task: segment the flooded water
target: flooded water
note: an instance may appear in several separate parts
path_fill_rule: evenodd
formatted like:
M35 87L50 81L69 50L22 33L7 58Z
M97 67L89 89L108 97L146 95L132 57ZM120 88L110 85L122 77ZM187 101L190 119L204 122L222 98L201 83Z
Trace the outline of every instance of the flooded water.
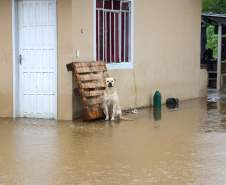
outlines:
M170 111L164 108L161 113L157 113L150 110L144 110L139 112L135 121L109 124L103 121L94 123L62 122L23 119L19 120L0 119L0 184L3 185L224 185L226 182L226 101L223 99L210 98L208 102L204 99L189 101L182 103L177 111Z

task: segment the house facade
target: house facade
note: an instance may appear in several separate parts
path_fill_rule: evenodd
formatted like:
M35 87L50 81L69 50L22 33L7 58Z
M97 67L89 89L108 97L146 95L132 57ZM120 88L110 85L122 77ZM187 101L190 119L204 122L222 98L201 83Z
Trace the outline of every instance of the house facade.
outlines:
M110 74L117 79L117 84L122 108L138 107L150 105L152 97L157 88L163 93L163 101L168 97L177 97L182 100L203 97L207 94L207 71L200 69L201 4L201 0L172 0L168 1L162 0L74 0L0 0L0 117L21 117L44 118L53 118L61 120L70 120L81 111L81 107L78 98L73 95L72 75L66 69L66 64L75 61L81 61L104 60L107 64Z

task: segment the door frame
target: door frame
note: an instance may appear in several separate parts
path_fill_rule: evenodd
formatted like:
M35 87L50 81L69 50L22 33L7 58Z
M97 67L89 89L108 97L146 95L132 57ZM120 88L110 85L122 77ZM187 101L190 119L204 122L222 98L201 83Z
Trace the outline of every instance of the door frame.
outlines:
M12 6L12 32L13 60L13 118L22 117L23 117L21 112L20 109L20 103L19 76L19 36L18 17L18 3L16 3L20 0L11 0ZM57 0L52 0L55 4L56 10L55 8L56 26L56 39L56 52L55 71L55 102L54 119L57 120L58 116L58 42L57 37L58 39L57 20Z

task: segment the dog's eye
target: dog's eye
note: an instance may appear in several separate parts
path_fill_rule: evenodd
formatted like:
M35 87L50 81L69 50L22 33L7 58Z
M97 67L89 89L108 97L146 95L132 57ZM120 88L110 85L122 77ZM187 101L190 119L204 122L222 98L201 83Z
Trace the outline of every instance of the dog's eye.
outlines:
M109 81L106 82L109 83Z

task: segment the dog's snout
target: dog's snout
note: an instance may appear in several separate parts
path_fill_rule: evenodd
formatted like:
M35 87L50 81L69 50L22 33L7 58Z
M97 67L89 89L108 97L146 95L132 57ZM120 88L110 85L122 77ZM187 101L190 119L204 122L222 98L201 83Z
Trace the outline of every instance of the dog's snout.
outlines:
M110 87L114 87L113 86L112 82L109 82L108 86Z

